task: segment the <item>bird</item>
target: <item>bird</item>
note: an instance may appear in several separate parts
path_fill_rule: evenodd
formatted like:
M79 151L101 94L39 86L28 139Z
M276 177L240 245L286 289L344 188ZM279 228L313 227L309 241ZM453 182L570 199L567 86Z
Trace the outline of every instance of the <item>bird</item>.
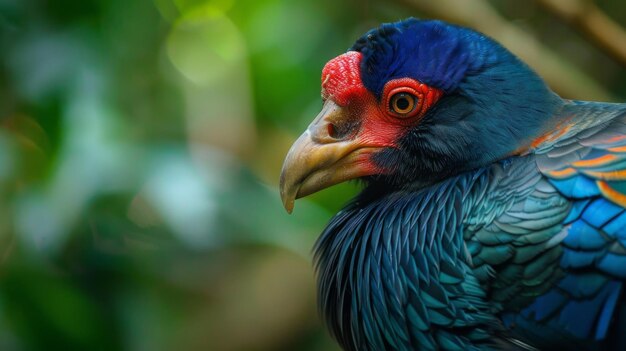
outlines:
M296 200L342 182L355 181L363 184L360 193L331 218L314 247L319 311L332 335L344 350L375 351L388 350L626 350L626 104L562 99L527 65L492 38L468 28L437 20L411 18L373 28L357 40L346 52L330 60L322 70L321 80L323 108L287 153L280 176L280 193L285 209L291 213Z

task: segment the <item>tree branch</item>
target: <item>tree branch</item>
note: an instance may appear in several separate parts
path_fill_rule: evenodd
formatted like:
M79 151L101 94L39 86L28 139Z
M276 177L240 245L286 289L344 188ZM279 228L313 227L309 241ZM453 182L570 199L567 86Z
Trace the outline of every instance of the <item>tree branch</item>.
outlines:
M618 23L614 21L592 2L587 0L536 0L539 3L555 15L562 19L591 40L591 42L607 53L622 65L626 66L626 32Z

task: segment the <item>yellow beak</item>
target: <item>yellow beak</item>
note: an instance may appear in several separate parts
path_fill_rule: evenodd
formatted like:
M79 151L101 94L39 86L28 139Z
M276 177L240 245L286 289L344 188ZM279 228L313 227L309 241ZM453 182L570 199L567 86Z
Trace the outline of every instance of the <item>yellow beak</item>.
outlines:
M308 128L295 142L290 149L283 164L280 180L280 192L284 207L290 214L293 209L295 200L336 184L375 173L375 167L371 166L370 155L380 148L365 145L359 142L358 133L359 125L356 120L341 107L328 99L322 110Z

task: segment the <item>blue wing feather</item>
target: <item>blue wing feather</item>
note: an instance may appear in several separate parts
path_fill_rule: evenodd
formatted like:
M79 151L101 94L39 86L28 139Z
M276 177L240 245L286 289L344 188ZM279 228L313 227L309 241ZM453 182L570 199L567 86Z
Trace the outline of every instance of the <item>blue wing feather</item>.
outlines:
M574 116L571 130L559 140L539 147L537 158L538 168L560 194L573 204L563 223L566 235L561 242L562 254L558 264L565 275L548 293L538 298L521 313L528 321L540 322L554 330L559 330L580 340L602 340L606 338L622 295L623 283L626 278L626 249L621 239L626 237L626 213L619 194L626 194L626 147L625 105L586 103L572 103L567 109L567 113ZM519 321L519 314L509 318Z
M519 337L531 340L541 349L604 349L610 345L612 321L623 318L618 315L626 301L622 293L626 272L626 115L626 105L572 102L561 113L568 116L568 126L537 146L529 156L535 163L529 170L524 170L524 159L514 161L512 168L500 173L507 180L493 179L492 192L482 196L482 209L477 210L476 218L470 217L466 235L467 246L474 262L476 275L489 290L493 302L501 306L503 320ZM484 214L488 209L498 214L493 218ZM532 174L538 174L538 179L528 182L532 178Z
M576 199L587 198L595 196L599 196L600 192L596 183L592 180L583 176L579 176L561 180L551 179L550 181L562 194L570 198Z

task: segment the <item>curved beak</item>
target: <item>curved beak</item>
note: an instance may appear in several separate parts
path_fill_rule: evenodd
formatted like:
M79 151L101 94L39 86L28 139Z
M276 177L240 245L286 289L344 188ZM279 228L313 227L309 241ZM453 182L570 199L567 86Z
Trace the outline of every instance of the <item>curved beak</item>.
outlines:
M293 210L295 199L303 197L344 181L370 175L376 173L376 167L370 162L370 155L381 147L369 146L359 141L358 134L360 126L358 121L350 116L346 111L331 100L327 100L322 110L308 128L294 143L288 153L284 162L280 178L280 192L284 207L290 214Z

